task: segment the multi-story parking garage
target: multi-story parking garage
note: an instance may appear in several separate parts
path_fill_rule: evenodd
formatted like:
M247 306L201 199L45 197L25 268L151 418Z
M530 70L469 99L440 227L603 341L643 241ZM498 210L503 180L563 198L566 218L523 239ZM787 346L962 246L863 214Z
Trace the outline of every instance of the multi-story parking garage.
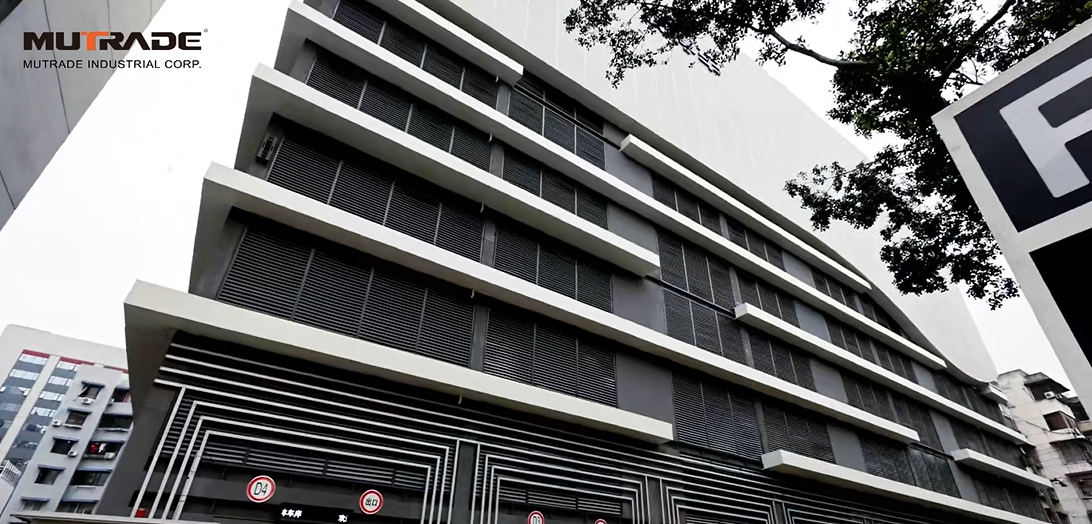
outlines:
M877 243L867 234L824 243L793 221L799 212L773 209L775 198L747 191L757 175L789 164L831 161L833 132L811 115L781 134L784 143L747 145L754 114L720 109L715 95L701 112L678 85L666 91L649 75L610 98L575 75L593 55L545 56L541 38L503 22L517 8L531 21L537 2L455 3L445 0L311 0L289 4L275 62L254 69L235 166L212 165L204 176L189 293L138 282L125 301L126 330L136 427L97 512L190 520L469 523L561 522L606 524L1031 522L1045 518L1036 494L1050 483L1026 471L1020 447L1026 443L997 405L1005 399L972 364L982 346L960 302L895 297L868 247ZM687 151L727 147L741 173L719 172ZM690 104L694 131L656 133L679 116L656 118L657 104L670 109ZM748 103L779 123L794 101L781 91ZM248 499L248 481L268 476L270 500ZM379 511L367 515L357 508L368 489L383 494ZM757 82L753 65L725 70L728 82ZM672 64L670 74L695 75L682 64Z

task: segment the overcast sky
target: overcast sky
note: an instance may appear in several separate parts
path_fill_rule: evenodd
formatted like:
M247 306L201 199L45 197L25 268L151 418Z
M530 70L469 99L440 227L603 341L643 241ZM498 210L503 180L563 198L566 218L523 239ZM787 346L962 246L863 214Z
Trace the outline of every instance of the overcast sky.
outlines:
M135 278L186 290L201 180L210 160L232 166L251 73L256 62L272 64L285 11L266 0L191 0L166 2L148 29L208 28L202 42L210 48L231 50L220 54L203 53L201 70L121 70L115 74L0 234L0 326L14 323L116 346L124 345L122 301ZM1067 381L1026 302L1022 298L993 313L983 303L970 306L1000 372L1020 367L1028 371L1044 370L1060 381ZM821 115L831 106L829 85L832 69L792 55L785 67L767 66L767 70ZM822 29L804 28L816 49L833 54L847 43L852 28L845 13L851 1L835 0L831 11L819 21ZM865 142L843 126L834 126L866 153L876 150L880 141ZM160 52L153 58L194 58L180 51ZM100 132L104 127L123 131L123 136L106 140ZM147 58L147 52L136 50L128 58Z

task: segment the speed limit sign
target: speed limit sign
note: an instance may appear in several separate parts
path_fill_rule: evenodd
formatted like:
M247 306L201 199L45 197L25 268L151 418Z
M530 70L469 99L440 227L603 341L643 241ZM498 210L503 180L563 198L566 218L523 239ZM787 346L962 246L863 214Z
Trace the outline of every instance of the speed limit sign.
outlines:
M383 503L383 498L380 492L373 489L372 490L368 490L362 494L359 500L359 506L362 512L367 515L372 515L378 513L382 507Z
M545 524L544 515L539 511L535 510L530 513L527 518L527 524Z
M249 500L256 503L262 503L271 499L275 491L275 481L269 476L262 475L254 478L247 483L246 494Z

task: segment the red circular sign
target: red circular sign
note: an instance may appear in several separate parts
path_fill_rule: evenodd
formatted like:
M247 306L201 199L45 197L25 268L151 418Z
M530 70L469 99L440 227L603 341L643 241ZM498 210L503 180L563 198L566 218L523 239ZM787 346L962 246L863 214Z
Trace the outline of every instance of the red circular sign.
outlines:
M527 524L545 524L545 519L543 514L539 511L535 510L530 513L527 518Z
M596 524L607 524L607 522L603 519L598 519L593 523Z
M359 500L359 507L364 514L371 515L379 512L383 505L383 497L379 491L371 489L362 494Z
M275 491L275 481L269 476L262 475L254 478L247 483L246 494L249 500L256 503L262 503L271 499Z

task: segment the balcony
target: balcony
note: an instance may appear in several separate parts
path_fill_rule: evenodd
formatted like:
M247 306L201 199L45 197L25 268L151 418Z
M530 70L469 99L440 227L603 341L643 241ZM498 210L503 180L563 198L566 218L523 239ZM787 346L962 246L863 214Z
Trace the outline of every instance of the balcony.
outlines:
M1092 420L1084 420L1077 422L1078 431L1087 436L1092 436Z
M960 449L952 452L951 454L956 463L995 475L1037 489L1050 488L1052 483L1046 478L1032 473L1022 468L1018 468L970 449Z

